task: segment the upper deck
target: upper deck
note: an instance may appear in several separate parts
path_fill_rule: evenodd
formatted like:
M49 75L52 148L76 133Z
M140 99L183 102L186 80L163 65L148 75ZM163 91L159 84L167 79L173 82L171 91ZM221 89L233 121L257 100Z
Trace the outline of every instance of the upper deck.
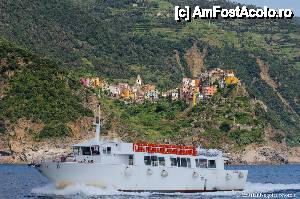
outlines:
M73 161L81 163L90 163L113 164L133 165L140 166L154 166L173 167L196 168L224 169L224 159L221 151L209 149L209 150L198 148L191 146L182 146L162 144L142 143L124 143L117 140L102 139L101 141L92 140L82 143L73 145Z

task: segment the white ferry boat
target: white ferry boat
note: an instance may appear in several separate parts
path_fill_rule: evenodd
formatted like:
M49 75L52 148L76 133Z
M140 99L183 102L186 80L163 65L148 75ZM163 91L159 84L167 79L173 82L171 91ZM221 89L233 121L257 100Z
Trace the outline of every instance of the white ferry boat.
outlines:
M59 187L62 188L69 185L78 183L105 188L112 188L120 191L133 192L140 192L144 191L151 192L195 192L222 191L243 190L245 186L248 170L224 170L224 160L226 160L221 151L203 149L192 146L179 146L167 144L137 143L125 143L115 139L113 140L102 138L100 140L100 105L95 118L94 123L96 127L95 139L86 142L73 145L73 154L70 160L63 158L59 161L42 161L37 167L40 172Z

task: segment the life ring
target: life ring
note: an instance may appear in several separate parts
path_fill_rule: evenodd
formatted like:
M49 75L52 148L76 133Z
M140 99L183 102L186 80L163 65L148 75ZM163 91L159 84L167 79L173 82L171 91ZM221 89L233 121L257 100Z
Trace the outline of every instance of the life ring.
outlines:
M168 176L168 172L166 170L162 170L161 173L162 178L163 177L167 177Z
M225 178L227 179L225 180L229 180L233 177L231 175L227 173Z
M245 177L243 176L245 175L241 172L240 171L238 177L241 178Z
M147 170L147 175L151 176L153 173L153 172L149 167Z
M131 171L130 167L127 166L124 170L125 175L127 176L131 176L132 175L132 171Z
M193 173L193 177L196 178L200 177L199 176L199 174L198 173L194 171Z

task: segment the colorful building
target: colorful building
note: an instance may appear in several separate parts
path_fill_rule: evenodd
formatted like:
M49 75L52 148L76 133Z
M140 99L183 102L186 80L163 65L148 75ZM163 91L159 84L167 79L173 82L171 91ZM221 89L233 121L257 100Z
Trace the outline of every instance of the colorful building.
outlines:
M178 99L183 100L187 103L195 105L206 99L211 97L216 94L217 88L222 89L230 85L235 85L240 83L239 79L234 75L234 70L224 70L217 68L203 72L198 78L193 79L186 77L184 77L179 88L169 90L169 91L162 93L161 97L166 97L173 101L178 100ZM148 100L154 101L159 99L159 92L154 84L149 84L143 85L142 79L140 75L138 75L133 86L126 83L120 83L116 85L110 85L102 79L97 77L81 78L80 81L84 86L88 87L99 88L108 91L111 97L122 99L126 101L137 102L143 102L145 99Z
M115 97L119 97L121 93L121 91L119 87L115 85L109 85L108 90L110 92L111 96Z
M225 76L225 81L227 86L232 85L237 85L239 83L239 79L237 77L233 76L227 76L226 78Z
M146 92L145 97L145 99L149 100L154 101L159 99L158 94L159 94L158 90L153 90Z
M212 97L217 91L217 88L214 86L207 86L203 87L203 92L204 96Z

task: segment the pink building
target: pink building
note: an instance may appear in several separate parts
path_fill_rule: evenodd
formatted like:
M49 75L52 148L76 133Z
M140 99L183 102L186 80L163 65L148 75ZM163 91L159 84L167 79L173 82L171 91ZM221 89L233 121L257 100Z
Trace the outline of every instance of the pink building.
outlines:
M87 78L81 78L80 81L84 86L89 87L89 79Z

